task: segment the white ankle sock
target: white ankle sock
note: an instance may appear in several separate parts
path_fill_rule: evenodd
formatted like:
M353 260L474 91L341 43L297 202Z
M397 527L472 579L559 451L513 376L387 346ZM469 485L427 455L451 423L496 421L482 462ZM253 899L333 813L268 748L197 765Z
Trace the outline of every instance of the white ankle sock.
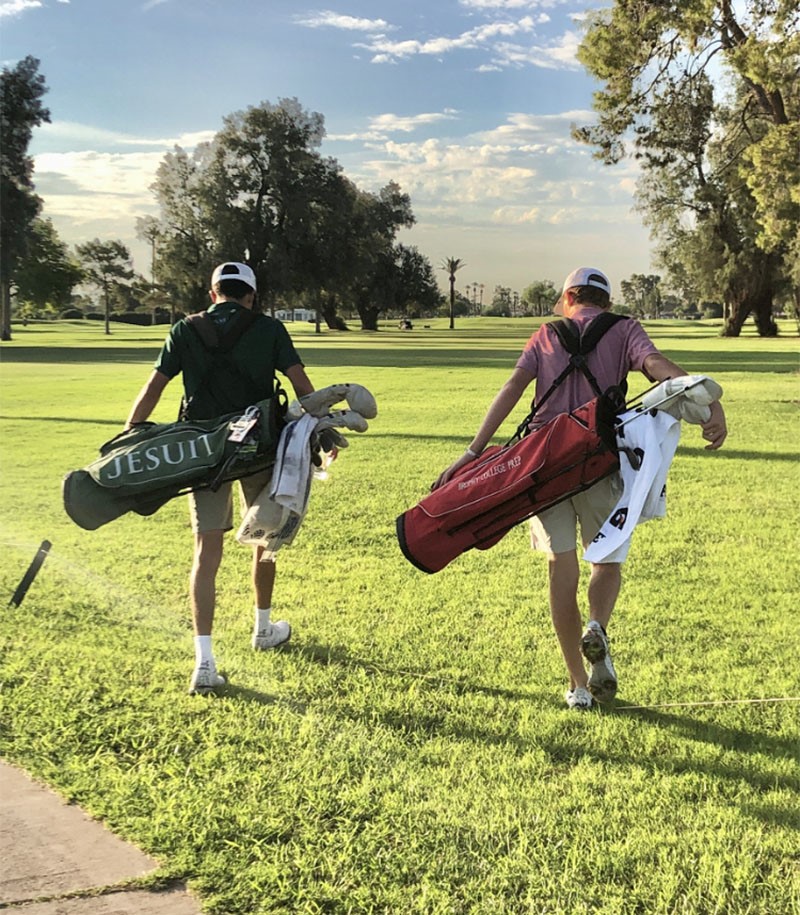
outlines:
M255 616L254 627L256 631L261 631L269 629L271 624L271 606L265 609L255 607Z
M207 662L211 664L211 666L215 666L214 656L213 655L210 635L198 635L194 637L196 661L197 665Z

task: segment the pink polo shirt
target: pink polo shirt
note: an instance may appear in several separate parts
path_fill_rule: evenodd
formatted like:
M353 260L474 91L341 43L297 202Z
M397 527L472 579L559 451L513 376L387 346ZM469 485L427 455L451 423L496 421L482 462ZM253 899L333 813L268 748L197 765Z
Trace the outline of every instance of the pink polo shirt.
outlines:
M646 356L659 352L637 320L630 319L619 321L609 329L587 358L588 367L596 379L601 390L617 384L632 370L641 370ZM561 344L556 334L544 323L530 338L516 365L536 379L536 401L549 390L552 383L568 365L569 355ZM581 370L574 370L547 400L534 419L536 426L548 421L558 414L570 411L597 396ZM572 319L581 329L603 310L594 306L584 306Z

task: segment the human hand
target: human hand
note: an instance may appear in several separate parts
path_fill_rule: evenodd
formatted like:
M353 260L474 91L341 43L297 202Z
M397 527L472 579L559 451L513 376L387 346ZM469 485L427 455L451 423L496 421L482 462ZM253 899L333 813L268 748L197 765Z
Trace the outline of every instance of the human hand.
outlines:
M708 441L705 450L716 450L720 448L724 442L727 436L727 428L725 414L720 401L715 401L710 406L711 413L709 419L701 424L703 438Z
M431 492L446 484L461 468L475 459L473 455L468 452L466 452L441 473L437 479L431 486Z

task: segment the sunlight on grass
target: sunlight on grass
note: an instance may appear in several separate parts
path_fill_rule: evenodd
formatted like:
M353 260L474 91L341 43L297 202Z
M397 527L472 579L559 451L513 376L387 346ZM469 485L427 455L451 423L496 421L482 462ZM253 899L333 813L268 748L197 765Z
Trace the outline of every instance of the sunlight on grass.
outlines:
M437 474L462 450L533 328L530 321L469 319L450 332L442 320L405 334L388 325L376 333L315 333L312 325L289 326L316 385L355 380L374 391L380 413L313 487L310 513L293 546L280 555L276 607L296 633L285 651L255 655L250 649L249 554L230 540L220 577L215 644L231 687L207 702L184 694L193 659L187 599L191 543L186 506L178 499L149 519L129 515L91 534L73 526L62 509L60 487L64 473L86 464L119 429L156 356L165 329L116 327L107 339L99 327L76 324L20 327L2 351L0 540L5 556L0 579L10 597L43 538L54 547L22 606L4 609L0 750L163 862L161 874L189 880L209 913L548 913L784 915L800 911L800 702L750 704L734 700L800 697L796 614L800 596L797 526L799 462L797 337L720 339L717 324L657 322L648 327L662 350L692 372L707 372L723 385L731 432L723 452L705 453L697 428L686 427L670 476L667 518L637 530L612 631L621 689L616 706L581 716L563 708L564 673L548 617L545 564L529 551L523 525L486 553L466 554L438 575L424 576L403 560L394 535L395 517L422 497ZM172 421L180 391L169 388L155 419ZM525 411L523 404L497 437L509 435ZM631 377L632 393L647 384Z

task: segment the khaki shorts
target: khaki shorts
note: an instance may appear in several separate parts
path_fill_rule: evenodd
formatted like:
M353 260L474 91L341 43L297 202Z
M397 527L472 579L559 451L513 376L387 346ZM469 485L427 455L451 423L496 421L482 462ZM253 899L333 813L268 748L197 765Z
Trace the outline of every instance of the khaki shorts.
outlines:
M544 511L530 520L531 545L533 549L550 554L566 553L577 549L577 534L579 525L581 542L584 548L590 544L613 509L622 493L622 482L618 472L595 484L587 490ZM605 563L621 563L626 559L630 544L629 539L606 559Z
M204 490L188 494L191 524L193 533L203 533L215 530L231 531L233 524L233 501L232 494L233 482L224 484L215 492ZM242 517L262 490L270 482L272 470L271 469L239 479L240 508Z

